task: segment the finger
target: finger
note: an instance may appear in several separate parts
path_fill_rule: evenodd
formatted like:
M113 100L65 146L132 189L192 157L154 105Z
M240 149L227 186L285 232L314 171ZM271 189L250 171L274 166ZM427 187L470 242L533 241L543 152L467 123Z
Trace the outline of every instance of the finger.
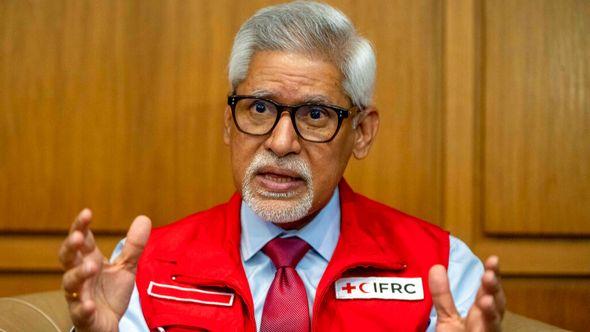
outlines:
M477 305L479 308L483 319L482 324L484 328L481 330L488 331L500 331L501 318L501 314L498 310L497 305L493 296L489 295L485 295L477 300Z
M485 262L485 267L486 271L482 279L482 284L483 292L491 295L494 297L494 301L500 316L503 316L505 309L506 304L506 300L504 292L501 284L499 262L499 258L496 256L490 256Z
M66 300L69 302L78 302L82 300L87 299L89 296L83 292L83 287L85 282L96 274L98 267L93 261L87 261L65 272L62 279L62 286L65 292L69 294L77 293L78 295L76 297L66 296Z
M81 256L79 250L85 240L83 234L79 231L74 231L67 236L61 244L58 256L63 268L66 270L76 265L81 263Z
M92 218L92 213L90 209L86 208L85 207L78 215L74 221L71 225L70 229L70 233L76 230L83 232L81 233L85 233Z
M488 257L485 262L484 265L485 269L494 271L495 274L499 275L500 273L499 264L499 260L498 256L493 255L489 257Z
M484 263L484 274L482 277L482 284L484 287L480 287L478 290L477 294L477 298L478 298L484 295L488 289L488 288L485 287L486 281L486 277L485 279L486 273L488 271L492 271L496 277L497 278L499 279L499 260L497 256L494 255L487 258ZM489 276L488 279L490 278Z
M145 216L137 216L130 227L126 237L125 243L121 252L121 255L117 258L116 263L123 262L130 265L134 269L148 240L151 229L151 220Z
M85 208L78 215L70 227L69 234L63 242L60 248L58 256L61 263L64 269L68 269L80 262L78 251L86 241L85 237L88 232L88 226L93 215L89 209Z
M429 286L433 301L437 314L439 322L451 320L461 319L459 314L455 306L450 289L448 277L445 268L441 265L434 265L429 272Z
M496 306L495 301L493 296L489 295L485 295L477 299L477 305L480 309L481 311L488 320L496 318L497 316Z
M93 252L96 248L96 244L92 232L88 230L87 231L85 236L80 230L74 230L63 242L60 248L58 256L62 265L65 270L69 269L81 263L82 259L84 255Z
M499 280L494 272L490 270L486 270L483 275L482 278L482 289L484 294L488 294L493 296L498 292L500 291L500 284Z
M87 229L85 234L84 235L84 240L81 247L80 246L80 251L84 254L90 253L96 249L96 244L92 231L89 229Z
M96 309L96 305L94 301L90 300L85 301L81 301L74 303L70 304L70 316L75 327L79 328L83 328L91 325L92 323L93 315Z

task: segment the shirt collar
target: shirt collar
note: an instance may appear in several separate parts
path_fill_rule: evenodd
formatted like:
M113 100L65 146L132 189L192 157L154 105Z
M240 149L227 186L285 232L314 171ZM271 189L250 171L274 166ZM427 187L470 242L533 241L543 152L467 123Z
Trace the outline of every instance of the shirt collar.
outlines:
M297 236L307 242L324 260L329 261L333 254L339 238L341 213L340 208L339 190L336 188L328 204L305 226L298 230L290 230L286 231L270 222L264 220L259 216L244 202L242 202L240 214L241 218L241 238L240 245L242 260L247 261L263 248L266 243L279 235L284 237Z

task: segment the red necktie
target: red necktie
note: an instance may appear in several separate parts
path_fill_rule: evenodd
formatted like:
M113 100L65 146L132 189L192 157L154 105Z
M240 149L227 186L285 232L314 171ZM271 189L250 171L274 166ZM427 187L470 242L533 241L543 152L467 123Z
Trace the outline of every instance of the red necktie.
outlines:
M268 242L262 250L272 261L277 269L274 279L267 294L263 309L260 332L306 332L310 331L310 321L308 303L306 291L302 280L295 269L298 263L311 247L305 241L295 237L287 238L276 238Z

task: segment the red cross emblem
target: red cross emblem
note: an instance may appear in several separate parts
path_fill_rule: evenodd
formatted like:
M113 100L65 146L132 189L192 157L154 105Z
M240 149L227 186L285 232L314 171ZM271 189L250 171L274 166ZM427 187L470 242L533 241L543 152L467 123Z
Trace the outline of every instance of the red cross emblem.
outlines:
M342 290L345 291L350 294L352 291L353 290L357 288L357 287L352 285L349 283L347 283L346 286L342 287Z

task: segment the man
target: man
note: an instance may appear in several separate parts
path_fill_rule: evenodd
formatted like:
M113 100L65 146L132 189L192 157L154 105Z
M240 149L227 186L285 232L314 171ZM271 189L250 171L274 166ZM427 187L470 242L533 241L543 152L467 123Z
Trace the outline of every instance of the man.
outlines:
M392 331L436 330L441 331L498 331L505 304L504 294L498 279L498 258L490 257L484 267L464 244L441 229L354 193L342 177L350 156L361 159L367 155L380 125L378 112L371 102L375 71L375 58L369 43L359 35L344 14L322 3L296 2L261 9L242 26L235 39L229 65L229 77L232 89L225 112L224 142L230 147L233 178L238 192L226 203L151 232L148 217L137 217L109 263L98 250L89 227L91 212L83 209L60 249L60 259L65 269L63 284L72 319L78 331L152 330L275 331Z

